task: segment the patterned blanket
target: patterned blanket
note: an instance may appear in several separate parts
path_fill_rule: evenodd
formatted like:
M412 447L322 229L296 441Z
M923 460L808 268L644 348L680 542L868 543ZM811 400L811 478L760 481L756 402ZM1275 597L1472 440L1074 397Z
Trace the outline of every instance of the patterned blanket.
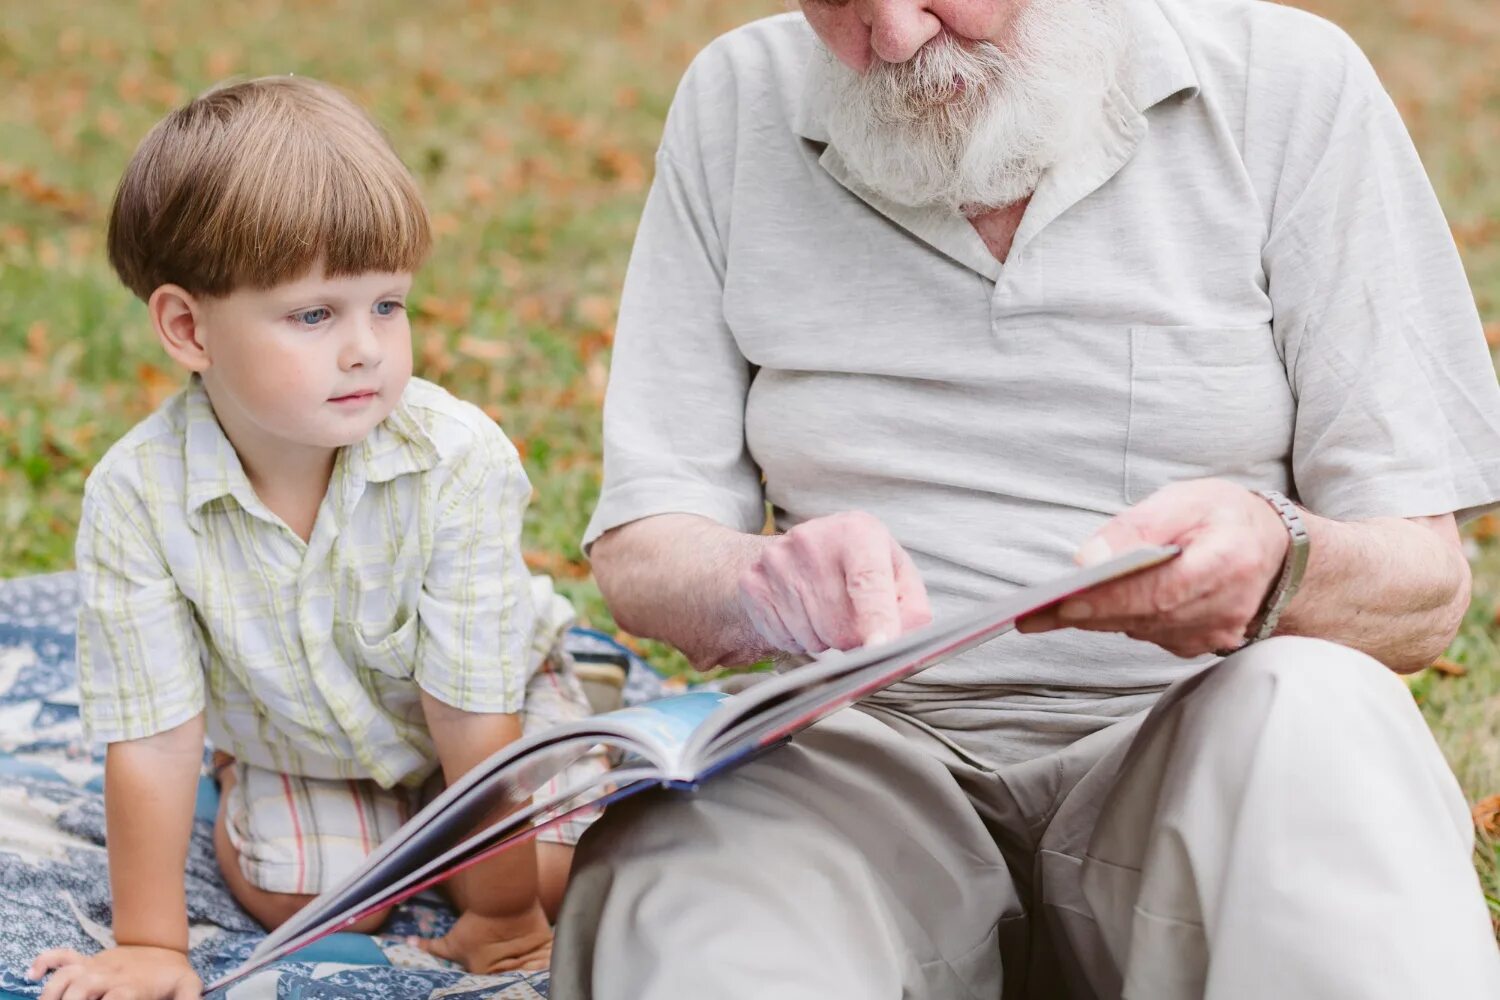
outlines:
M88 953L112 943L102 792L102 747L87 745L82 737L74 661L75 581L71 573L0 582L0 928L0 1000L38 997L42 986L23 977L36 952L60 945ZM547 973L472 976L401 943L406 936L441 934L454 917L436 896L420 897L400 907L381 937L339 933L299 954L298 961L280 964L215 995L216 1000L354 1000L534 1000L548 995ZM232 900L219 875L210 840L218 793L207 777L200 784L186 877L192 963L206 982L240 964L262 936L257 924ZM642 661L632 655L625 696L630 705L661 695L663 681ZM574 629L567 640L574 651L624 650L601 633Z

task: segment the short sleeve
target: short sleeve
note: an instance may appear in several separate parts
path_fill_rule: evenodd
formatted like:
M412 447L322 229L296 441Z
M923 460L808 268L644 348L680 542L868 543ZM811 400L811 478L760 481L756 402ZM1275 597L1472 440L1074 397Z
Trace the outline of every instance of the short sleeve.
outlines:
M205 709L203 653L190 604L172 578L155 537L145 505L107 483L90 482L85 494L75 551L79 582L79 598L77 656L84 727L90 739L110 743L144 738L177 727Z
M1340 92L1324 109L1309 97L1321 136L1288 149L1287 176L1263 253L1277 337L1282 344L1297 408L1292 457L1294 480L1300 499L1311 511L1337 519L1456 513L1465 520L1500 501L1500 393L1471 290L1442 210L1397 110L1361 55L1351 53Z
M585 549L609 529L648 516L671 512L696 514L744 532L758 531L764 520L760 474L745 445L744 412L752 373L723 316L724 254L701 172L684 166L665 150L657 156L657 173L647 200L627 271L604 410L604 479L600 498L584 538Z
M514 446L492 425L479 432L471 446L454 459L451 473L437 491L432 550L419 599L415 680L424 691L455 708L472 712L515 713L522 709L536 617L530 580L521 549L522 520L532 490Z

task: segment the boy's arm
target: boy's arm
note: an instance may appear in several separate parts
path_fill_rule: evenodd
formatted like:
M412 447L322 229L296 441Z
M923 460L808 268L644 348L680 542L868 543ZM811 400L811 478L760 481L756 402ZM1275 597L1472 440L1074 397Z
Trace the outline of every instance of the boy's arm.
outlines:
M108 744L105 785L107 836L117 946L86 957L70 949L53 949L38 956L30 971L32 979L54 971L41 997L97 998L115 989L142 998L199 996L199 981L187 962L188 932L183 879L204 736L202 652L189 607L167 564L158 527L162 515L148 504L127 459L102 463L86 486L76 547L80 597L77 656L84 723L89 739Z
M113 928L117 946L138 945L172 949L186 954L189 940L183 876L193 825L193 815L204 744L204 721L201 713L180 726L142 739L108 745L105 775L106 834L114 918Z
M491 972L526 967L544 968L550 952L551 932L540 901L535 841L528 839L454 876L451 893L461 913L460 924L447 938L427 943L430 951L458 961L473 972ZM513 714L476 713L456 709L424 691L421 700L447 784L452 784L479 763L521 736L521 716ZM499 810L483 819L484 824L495 822L505 814Z
M530 578L521 549L522 518L532 491L516 450L497 426L482 417L474 437L456 458L439 488L432 547L417 608L418 636L414 677L421 691L425 718L444 772L450 783L521 734L520 720L536 628ZM429 952L458 961L475 973L547 967L552 936L539 896L536 847L527 841L457 875L451 885L461 920L445 937L422 943Z
M202 760L204 729L201 712L183 724L146 738L109 744L105 766L106 833L116 946L86 957L70 949L55 949L37 956L28 974L33 980L54 972L42 995L43 999L127 995L149 999L198 1000L201 985L187 958L189 941L184 875L191 834L196 787Z

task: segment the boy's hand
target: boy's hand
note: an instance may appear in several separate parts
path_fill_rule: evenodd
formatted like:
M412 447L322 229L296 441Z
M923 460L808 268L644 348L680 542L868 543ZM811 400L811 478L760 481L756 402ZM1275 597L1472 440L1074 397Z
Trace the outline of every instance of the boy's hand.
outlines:
M443 938L414 940L416 946L434 956L459 963L471 974L488 974L520 970L539 971L549 967L553 934L539 901L524 914L500 916L482 915L471 911L463 913Z
M28 972L28 978L37 980L56 969L41 995L41 1000L98 1000L107 996L109 1000L200 1000L202 984L184 954L171 949L141 946L119 946L87 957L71 949L54 949L37 956Z

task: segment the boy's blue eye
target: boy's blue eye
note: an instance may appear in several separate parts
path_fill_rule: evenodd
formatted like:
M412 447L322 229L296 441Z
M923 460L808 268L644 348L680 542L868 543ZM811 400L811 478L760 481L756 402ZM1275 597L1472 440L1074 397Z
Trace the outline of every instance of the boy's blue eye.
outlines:
M404 308L402 302L391 300L387 300L377 303L375 309L378 315L383 316L389 316L394 314Z
M326 320L331 315L331 311L326 307L318 307L313 309L306 310L293 314L292 319L298 323L309 326L314 326Z

